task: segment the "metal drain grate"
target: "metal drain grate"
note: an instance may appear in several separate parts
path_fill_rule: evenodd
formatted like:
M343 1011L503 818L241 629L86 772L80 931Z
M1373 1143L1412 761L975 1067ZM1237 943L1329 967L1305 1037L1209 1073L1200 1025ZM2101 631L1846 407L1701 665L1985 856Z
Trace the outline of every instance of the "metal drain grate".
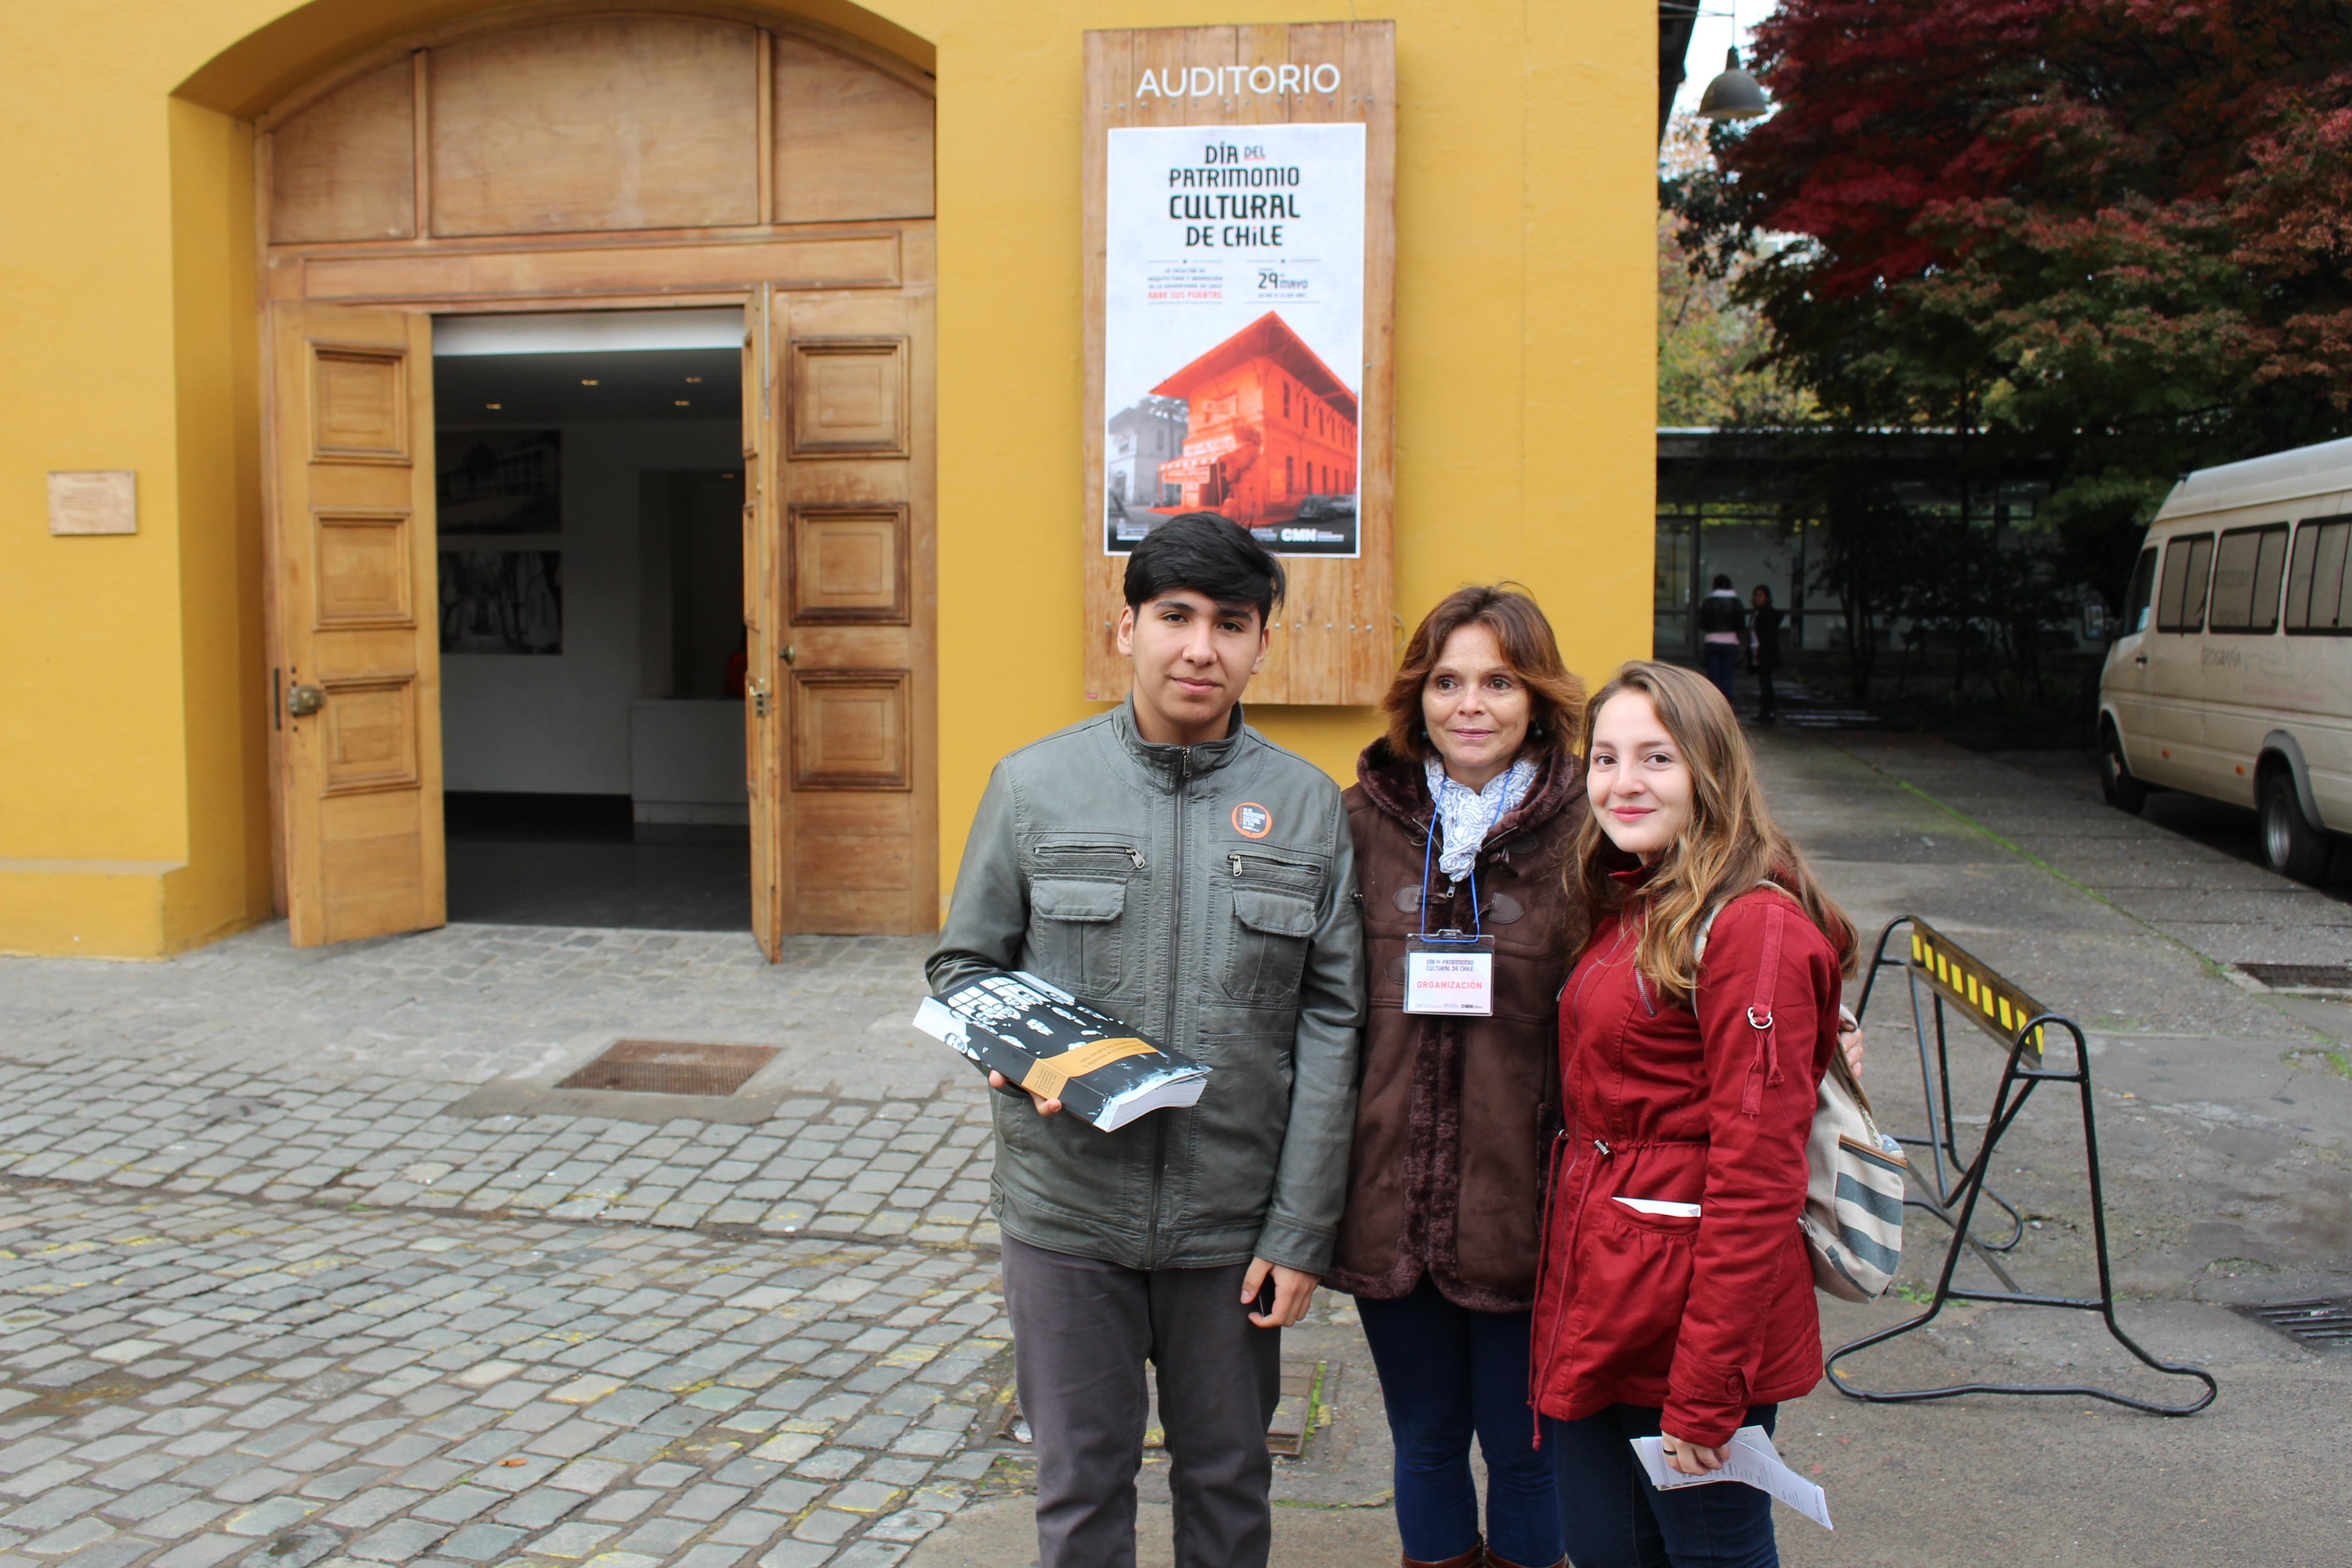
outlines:
M2235 966L2251 977L2273 989L2352 989L2352 966L2280 963L2243 963Z
M2285 1302L2241 1306L2235 1309L2245 1316L2276 1329L2306 1344L2323 1348L2352 1348L2352 1298L2325 1298Z
M723 1098L732 1096L778 1053L772 1047L648 1040L621 1040L558 1083L555 1088L631 1093Z

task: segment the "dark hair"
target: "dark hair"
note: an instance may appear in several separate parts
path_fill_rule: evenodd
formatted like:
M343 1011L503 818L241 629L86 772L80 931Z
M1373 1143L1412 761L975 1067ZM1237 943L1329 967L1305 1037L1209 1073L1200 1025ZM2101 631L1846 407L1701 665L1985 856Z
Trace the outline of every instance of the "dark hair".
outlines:
M1759 584L1752 592L1764 595L1768 603L1772 602L1772 593L1769 584Z
M1126 604L1135 611L1158 595L1187 587L1202 594L1222 606L1248 603L1256 607L1262 627L1284 595L1287 580L1282 565L1243 526L1214 511L1183 512L1153 527L1129 555L1123 584Z
M1451 636L1474 622L1487 628L1530 697L1530 737L1538 752L1554 752L1571 744L1583 721L1584 686L1564 665L1552 628L1533 597L1511 585L1459 588L1430 611L1409 639L1400 669L1381 701L1391 752L1418 762L1434 754L1423 727L1422 693Z
M1731 577L1725 574L1718 574L1714 576L1712 586L1714 590L1727 590L1732 588L1733 584Z

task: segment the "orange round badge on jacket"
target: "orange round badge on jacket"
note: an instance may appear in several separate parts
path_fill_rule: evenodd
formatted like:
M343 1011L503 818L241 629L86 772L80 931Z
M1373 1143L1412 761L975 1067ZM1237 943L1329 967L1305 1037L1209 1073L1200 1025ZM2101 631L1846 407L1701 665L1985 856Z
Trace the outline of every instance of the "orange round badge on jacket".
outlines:
M1232 822L1235 830L1244 837L1253 839L1262 839L1270 832L1272 825L1270 813L1261 804L1245 802L1236 805L1232 815Z

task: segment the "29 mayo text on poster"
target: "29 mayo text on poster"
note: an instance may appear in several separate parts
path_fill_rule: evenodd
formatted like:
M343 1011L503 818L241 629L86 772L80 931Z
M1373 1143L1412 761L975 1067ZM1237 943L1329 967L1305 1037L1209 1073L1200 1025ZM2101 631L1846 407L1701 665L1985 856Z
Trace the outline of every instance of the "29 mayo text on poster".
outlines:
M1107 552L1125 554L1160 521L1183 511L1212 509L1235 520L1279 554L1359 555L1359 399L1364 371L1365 136L1360 122L1221 127L1118 128L1108 132L1104 350L1106 464L1101 515Z

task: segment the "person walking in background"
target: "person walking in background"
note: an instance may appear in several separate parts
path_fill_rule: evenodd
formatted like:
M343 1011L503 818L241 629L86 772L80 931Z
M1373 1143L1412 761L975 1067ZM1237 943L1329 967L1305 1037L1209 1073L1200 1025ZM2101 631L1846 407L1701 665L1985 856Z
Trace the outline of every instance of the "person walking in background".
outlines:
M1535 1450L1527 1383L1545 1150L1557 1118L1555 1002L1567 968L1561 943L1562 852L1586 810L1573 742L1582 717L1582 685L1565 668L1550 626L1532 597L1501 587L1464 587L1436 605L1413 633L1383 704L1388 731L1363 751L1346 801L1364 913L1370 991L1347 1201L1328 1282L1354 1294L1379 1373L1394 1443L1395 1509L1405 1564L1553 1568L1564 1550L1549 1458ZM1491 986L1471 1012L1411 1012L1407 951L1423 934L1451 931L1491 938ZM1469 1454L1475 1433L1488 1474L1484 1543Z
M1773 677L1780 665L1780 637L1784 615L1773 605L1770 588L1761 583L1753 589L1749 619L1749 655L1751 667L1759 682L1759 721L1770 722L1776 718L1777 703Z
M999 763L980 803L929 978L940 993L989 968L1030 970L1213 1068L1197 1108L1157 1110L1113 1131L1098 1131L1018 1088L996 1098L992 1194L1019 1394L1034 1437L1039 1563L1045 1568L1097 1568L1135 1563L1136 1484L1147 1426L1146 1362L1157 1369L1179 1568L1265 1568L1270 1550L1270 1458L1264 1435L1279 1399L1279 1331L1304 1316L1333 1249L1353 1122L1363 975L1351 839L1337 784L1320 769L1244 727L1238 699L1267 655L1268 616L1283 592L1282 566L1238 524L1213 513L1187 513L1158 524L1128 559L1117 646L1132 662L1129 701L1013 752Z
M1705 672L1728 703L1735 701L1733 683L1747 629L1747 617L1740 605L1728 574L1716 574L1711 592L1702 599L1697 611Z
M1668 1464L1689 1476L1718 1468L1738 1426L1774 1427L1779 1405L1811 1391L1823 1366L1812 1276L1800 1229L1817 1089L1837 1043L1840 991L1857 948L1854 931L1769 816L1745 738L1721 693L1685 668L1647 661L1627 664L1591 701L1583 732L1590 812L1569 851L1565 924L1577 960L1560 1004L1559 1055L1566 1129L1548 1209L1545 1263L1534 1315L1533 1396L1547 1423L1569 1552L1577 1568L1777 1568L1769 1494L1738 1483L1658 1491L1638 1465L1630 1439L1662 1435Z

